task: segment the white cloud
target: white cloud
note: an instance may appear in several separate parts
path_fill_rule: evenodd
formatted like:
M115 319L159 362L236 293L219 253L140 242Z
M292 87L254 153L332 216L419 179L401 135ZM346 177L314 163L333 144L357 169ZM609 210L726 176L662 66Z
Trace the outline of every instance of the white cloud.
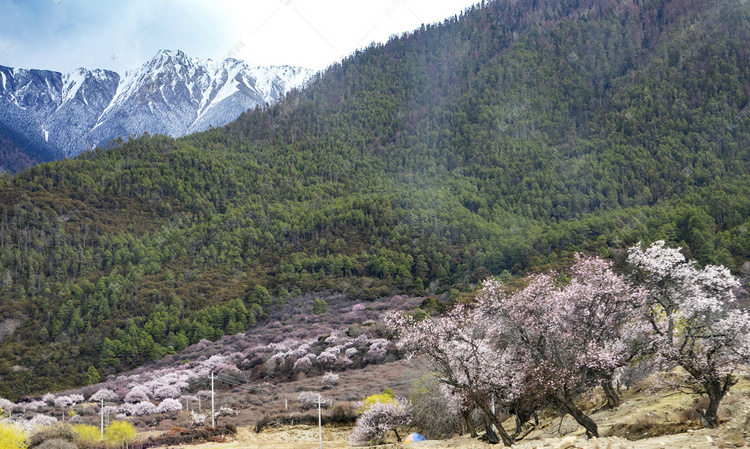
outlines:
M230 55L254 64L289 64L321 69L373 41L382 42L392 35L415 29L423 23L432 23L458 13L474 2L465 0L227 0L104 0L97 2L85 0L40 0L25 2L8 3L0 20L0 65L68 71L78 67L105 68L121 72L141 65L161 49L181 50L190 56L217 59ZM2 51L10 42L13 46L12 51Z

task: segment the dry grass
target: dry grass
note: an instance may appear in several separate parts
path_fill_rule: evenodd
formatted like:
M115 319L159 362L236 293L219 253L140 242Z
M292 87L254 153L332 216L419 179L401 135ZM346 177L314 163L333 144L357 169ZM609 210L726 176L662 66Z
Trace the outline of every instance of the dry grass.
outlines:
M694 426L688 422L669 422L651 415L646 414L638 416L633 422L618 423L612 426L609 430L606 435L611 436L623 437L629 440L640 440L642 439L685 432Z

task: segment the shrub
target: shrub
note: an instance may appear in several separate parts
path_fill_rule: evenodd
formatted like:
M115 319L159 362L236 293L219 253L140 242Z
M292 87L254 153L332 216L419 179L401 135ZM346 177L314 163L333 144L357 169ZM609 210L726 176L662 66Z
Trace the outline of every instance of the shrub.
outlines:
M350 423L356 420L357 416L357 410L355 406L350 402L337 402L333 407L331 413L331 417L334 422L341 423Z
M381 394L368 396L362 403L357 412L361 414L366 411L373 405L376 403L395 403L395 398L393 393L391 389L387 389Z
M322 378L322 381L323 385L329 386L333 386L338 384L339 380L339 375L335 374L331 372L326 372Z
M77 433L80 441L86 444L91 445L102 440L101 435L101 428L91 425L82 424L78 424L73 426L73 430Z
M0 398L0 412L9 414L12 413L17 406L13 402L9 400L4 398Z
M315 298L313 304L313 314L318 315L324 314L328 312L328 305L326 301L318 298Z
M425 437L434 439L461 432L461 422L458 416L451 413L448 401L445 396L440 390L438 380L435 375L429 374L417 380L411 385L409 396L412 405L413 423Z
M26 449L26 436L21 426L15 423L2 420L4 421L0 421L0 448L15 449Z
M70 425L59 423L45 427L31 435L28 440L28 448L33 449L40 448L42 444L48 441L60 440L68 442L72 444L76 447L79 440L79 436ZM56 446L51 446L51 448Z
M78 449L77 445L68 441L61 439L50 439L52 440L47 440L42 443L35 448L37 449Z
M207 416L206 414L197 414L193 411L191 411L192 425L193 426L204 426L206 422Z
M296 360L293 366L293 370L298 371L308 371L312 368L313 364L312 358L310 356L315 354L309 354L304 357L300 358Z
M105 429L104 438L108 447L119 447L126 443L132 442L136 435L136 431L133 425L125 421L114 421Z

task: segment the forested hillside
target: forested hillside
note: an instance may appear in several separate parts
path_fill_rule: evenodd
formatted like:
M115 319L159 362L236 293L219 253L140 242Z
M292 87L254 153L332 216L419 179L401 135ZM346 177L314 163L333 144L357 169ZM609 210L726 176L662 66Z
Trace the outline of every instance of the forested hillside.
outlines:
M738 0L709 3L688 0L629 2L522 0L480 4L461 15L356 53L323 73L306 90L294 91L274 107L250 111L228 126L175 140L161 136L136 138L68 160L37 166L0 181L0 319L8 334L0 345L0 396L17 396L82 384L91 365L103 376L173 353L201 339L241 332L265 318L268 310L303 292L343 293L356 302L399 293L458 295L491 274L503 278L559 264L579 250L606 255L640 241L664 240L684 247L686 255L703 263L721 263L738 272L750 257L750 48L750 7ZM324 313L322 300L309 304L310 312Z

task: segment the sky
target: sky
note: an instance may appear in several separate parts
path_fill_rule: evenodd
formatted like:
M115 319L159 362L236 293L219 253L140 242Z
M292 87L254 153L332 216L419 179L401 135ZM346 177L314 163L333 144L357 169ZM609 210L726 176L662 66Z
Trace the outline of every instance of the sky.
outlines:
M32 68L69 72L79 67L109 69L122 74L145 63L160 50L181 50L189 56L219 60L229 57L246 60L250 65L295 65L320 70L373 42L385 42L390 37L458 14L479 0L118 0L0 0L0 65L18 68Z

